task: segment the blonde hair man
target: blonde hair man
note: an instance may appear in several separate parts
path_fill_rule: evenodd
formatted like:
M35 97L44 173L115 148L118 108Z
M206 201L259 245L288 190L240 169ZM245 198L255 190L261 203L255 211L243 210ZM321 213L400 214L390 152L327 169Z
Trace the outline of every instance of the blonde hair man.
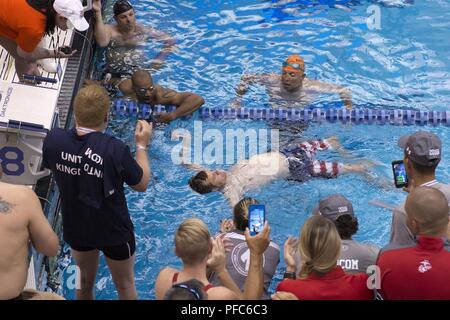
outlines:
M135 245L134 228L129 215L125 197L123 183L127 184L135 191L144 192L149 182L150 172L147 153L152 131L151 125L144 121L138 121L135 129L136 160L132 157L129 147L119 140L104 133L108 123L110 100L105 89L97 84L83 88L79 91L74 101L75 127L70 130L54 129L48 134L44 142L43 151L44 166L52 170L61 194L64 239L71 247L73 256L80 271L81 287L76 294L78 299L94 299L93 288L99 262L99 250L104 254L120 299L137 299L137 294L134 283L134 273Z

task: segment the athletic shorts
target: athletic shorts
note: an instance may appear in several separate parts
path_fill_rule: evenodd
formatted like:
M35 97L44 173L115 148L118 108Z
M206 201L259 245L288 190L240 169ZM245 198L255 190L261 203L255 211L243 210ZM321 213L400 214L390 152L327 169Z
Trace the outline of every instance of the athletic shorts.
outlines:
M129 259L135 253L136 245L135 240L135 236L133 231L131 231L129 239L126 243L120 245L105 247L85 247L71 246L72 249L77 251L84 252L95 250L101 251L107 257L112 260L116 260L120 261Z
M290 145L284 149L280 152L286 156L288 162L290 175L287 180L293 180L302 182L310 179L311 177L310 171L313 164L312 160L308 156L306 152L302 148L297 145Z

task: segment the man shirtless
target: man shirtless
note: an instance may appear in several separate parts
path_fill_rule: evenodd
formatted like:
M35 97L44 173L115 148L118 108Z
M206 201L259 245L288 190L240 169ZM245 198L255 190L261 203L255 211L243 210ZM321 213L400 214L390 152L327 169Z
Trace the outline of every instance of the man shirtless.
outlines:
M299 55L292 55L286 59L282 66L282 74L244 74L236 91L237 97L232 103L232 107L240 107L242 96L247 92L249 85L256 84L265 86L270 99L271 104L275 107L293 107L302 108L314 102L319 95L324 94L339 94L346 108L352 109L352 98L350 90L341 86L334 84L306 78L304 61Z
M154 71L159 70L165 59L175 49L175 40L167 34L161 31L145 26L140 25L136 21L135 12L131 4L127 1L123 0L119 0L115 3L113 8L116 25L104 25L102 14L101 0L94 0L93 5L96 21L94 34L97 44L101 47L108 47L106 55L107 61L107 72L110 78L120 78L126 75L130 75L132 71L140 67L144 67L143 52L138 52L134 49L144 45L147 40L151 38L158 40L164 44L162 49L158 56L155 57L150 68Z
M331 149L338 149L340 146L336 137L332 137L324 140L312 141L289 145L280 152L271 152L255 155L249 159L240 161L231 168L229 172L221 170L210 170L202 169L195 165L188 165L188 167L201 171L189 180L189 184L192 189L200 194L204 194L215 191L222 192L229 201L230 205L233 206L239 201L246 192L256 189L277 179L285 179L303 182L315 177L335 178L339 174L351 172L365 173L368 163L352 164L352 165L333 162L329 162L314 160L313 157L317 151Z
M59 243L58 238L53 231L41 209L41 205L36 195L30 188L23 186L18 186L0 182L0 300L11 299L23 299L22 292L23 291L27 280L29 245L30 240L36 250L47 256L56 256L59 248ZM0 163L0 179L2 174L2 168ZM48 296L48 300L54 297Z
M183 116L191 114L201 106L205 102L203 98L194 93L188 92L178 92L171 89L165 88L154 83L150 73L144 70L136 70L130 79L123 80L118 86L119 90L124 94L141 103L149 105L153 107L155 105L176 106L176 110L172 112L161 114L158 118L159 121L164 122L169 122Z

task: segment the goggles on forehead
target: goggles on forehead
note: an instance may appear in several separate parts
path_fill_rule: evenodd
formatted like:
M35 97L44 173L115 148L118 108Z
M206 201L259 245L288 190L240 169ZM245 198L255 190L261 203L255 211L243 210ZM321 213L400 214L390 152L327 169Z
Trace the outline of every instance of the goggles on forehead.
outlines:
M293 63L283 62L283 65L282 63L283 68L290 67L299 71L302 71L303 73L304 70L302 65L297 63Z

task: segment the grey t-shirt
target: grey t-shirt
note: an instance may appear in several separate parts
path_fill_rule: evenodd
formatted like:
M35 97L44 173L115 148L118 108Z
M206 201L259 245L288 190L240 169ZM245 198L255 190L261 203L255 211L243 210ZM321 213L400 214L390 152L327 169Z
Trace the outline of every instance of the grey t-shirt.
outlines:
M243 232L237 231L235 232L230 232L225 235L225 238L230 240L232 244L232 248L231 251L227 251L227 263L226 267L230 275L240 289L243 290L245 281L247 277L250 260L250 253ZM268 291L272 279L275 273L280 260L280 249L278 245L271 241L263 256L264 288L264 293L261 299L270 299ZM209 282L214 285L220 285L220 282L216 274L212 273L209 279Z
M342 240L341 254L337 262L338 266L339 265L343 268L345 272L352 274L361 273L366 273L368 266L375 265L376 261L380 248L373 245L363 244L353 240Z
M342 240L341 248L341 252L340 256L337 261L337 265L341 266L346 273L353 274L362 273L366 273L369 266L376 264L376 260L379 254L380 248L374 245L364 244L358 242L354 240ZM301 261L301 257L300 252L296 251L294 256L296 261L297 267L297 272L300 271Z
M406 245L415 244L415 240L414 236L408 227L406 221L405 202L404 202L393 210L393 216L391 230L391 234L390 243L397 245ZM445 184L440 183L434 180L421 185L422 186L432 187L437 189L441 191L445 196L450 204L450 186Z

